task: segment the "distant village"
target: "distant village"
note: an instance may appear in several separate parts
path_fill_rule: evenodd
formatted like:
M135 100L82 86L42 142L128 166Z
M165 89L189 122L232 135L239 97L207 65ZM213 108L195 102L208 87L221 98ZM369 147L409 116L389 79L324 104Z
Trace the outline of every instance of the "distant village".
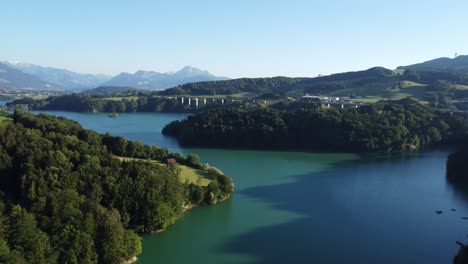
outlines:
M361 96L357 96L353 98L349 97L332 97L313 95L306 94L300 98L305 99L316 99L320 100L322 109L323 108L328 108L332 107L337 108L357 108L360 106L365 105L365 104L353 101L353 100L358 99L362 99L362 97Z

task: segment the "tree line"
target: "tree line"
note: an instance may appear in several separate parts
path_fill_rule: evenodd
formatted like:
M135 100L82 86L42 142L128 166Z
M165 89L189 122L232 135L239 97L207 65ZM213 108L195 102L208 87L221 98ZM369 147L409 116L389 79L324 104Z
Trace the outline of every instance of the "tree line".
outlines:
M181 216L184 206L192 204L211 204L228 197L233 190L232 180L217 169L201 165L197 155L184 156L178 153L171 153L165 149L109 135L102 135L82 127L76 122L59 117L14 112L11 122L2 122L0 132L0 263L120 263L141 253L141 239L138 234L150 232L165 228ZM182 164L207 170L213 181L207 186L189 185L178 181L178 165L163 166L142 159L165 161L172 157ZM116 155L139 159L124 161L118 159Z
M193 99L189 107L188 103L182 104L180 99L172 99L160 97L155 97L149 94L141 95L137 98L125 97L114 99L100 95L76 94L69 94L71 95L53 96L40 100L29 98L25 98L16 100L7 104L7 106L14 109L19 108L25 110L58 110L78 112L116 112L120 113L143 112L166 112L183 113L198 112L223 107L234 103L226 100L224 105L219 100L215 101L211 101L206 105L200 100L197 108Z
M238 109L220 109L190 116L186 120L172 122L163 129L163 134L177 138L180 144L187 146L253 148L295 148L325 151L340 151L361 152L417 149L438 144L458 142L466 139L468 132L468 124L462 115L438 112L433 108L410 99L405 99L398 101L387 101L361 107L357 109L330 109L326 110L306 109L300 109L292 112L273 109L262 109L251 111L245 111Z

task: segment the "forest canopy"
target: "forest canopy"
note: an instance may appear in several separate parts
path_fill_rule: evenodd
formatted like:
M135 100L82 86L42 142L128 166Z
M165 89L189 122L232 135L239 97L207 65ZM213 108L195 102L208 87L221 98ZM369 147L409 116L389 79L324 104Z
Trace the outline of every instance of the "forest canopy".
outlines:
M339 151L362 152L416 149L428 146L465 140L468 134L468 124L463 116L447 112L440 112L429 106L421 104L411 99L404 99L399 101L387 101L354 109L335 109L319 110L312 108L293 111L282 111L274 109L263 109L251 111L245 111L237 109L219 109L191 116L184 120L171 122L163 130L163 134L176 137L182 145L191 146L248 148L288 148L328 151Z
M233 190L232 180L219 171L202 165L196 155L185 157L178 153L169 153L167 149L146 145L120 137L114 137L108 134L104 135L83 128L76 122L59 117L16 112L7 120L3 120L0 127L0 263L120 263L141 253L141 239L138 234L163 229L180 217L186 207L192 204L211 204L227 198ZM213 178L208 186L181 183L177 176L179 172L178 164L205 169ZM176 165L160 165L168 159L177 161ZM130 157L124 161L115 156Z

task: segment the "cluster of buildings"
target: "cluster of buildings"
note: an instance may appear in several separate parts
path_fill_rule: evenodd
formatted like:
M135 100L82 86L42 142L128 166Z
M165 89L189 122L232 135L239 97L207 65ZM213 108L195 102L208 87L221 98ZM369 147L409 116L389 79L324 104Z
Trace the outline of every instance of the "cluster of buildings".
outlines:
M303 96L302 95L302 99L319 99L322 105L322 108L338 107L343 108L347 108L351 107L358 108L358 107L363 104L354 102L352 98L350 97L331 97L323 96L311 95L307 94ZM358 98L356 97L356 99L360 99Z

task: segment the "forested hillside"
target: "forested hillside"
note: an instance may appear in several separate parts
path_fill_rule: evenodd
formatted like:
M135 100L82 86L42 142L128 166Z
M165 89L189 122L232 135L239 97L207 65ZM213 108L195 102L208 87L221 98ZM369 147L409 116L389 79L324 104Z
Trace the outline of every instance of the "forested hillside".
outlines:
M468 110L468 74L457 72L447 72L417 71L410 69L394 71L379 67L375 67L364 71L349 72L314 78L291 78L285 77L263 78L245 78L221 81L217 81L190 83L162 91L141 91L126 87L102 87L91 90L86 94L75 94L59 96L54 96L37 100L26 98L10 102L10 106L26 106L32 110L61 110L83 112L199 112L227 106L221 104L221 98L227 102L237 101L234 107L248 109L269 105L265 101L269 103L292 99L299 100L303 94L350 97L359 102L372 103L382 100L397 100L408 97L421 101L425 101L438 108ZM209 103L205 105L200 102L198 107L181 103L180 96L189 96L207 99ZM179 96L178 101L173 97Z
M262 78L245 78L221 81L189 83L181 86L165 90L160 93L164 95L201 95L234 94L242 92L249 92L258 93L264 91L269 91L277 93L283 93L292 91L303 90L309 92L326 94L344 88L344 83L349 84L360 85L372 82L388 82L392 83L397 80L391 70L377 67L365 71L349 72L314 78L292 78L284 77Z
M237 109L224 109L209 111L201 114L190 116L185 120L172 122L163 129L163 134L176 137L182 145L191 146L217 147L258 148L297 148L330 151L349 151L353 152L368 151L382 151L416 149L437 144L464 141L468 135L468 124L462 115L439 112L430 107L409 99L397 101L389 101L354 109L307 110L303 109L292 112L280 111L272 109L263 109L251 111L245 111Z
M220 100L205 105L200 102L199 107L195 107L195 102L190 105L187 103L181 104L180 100L158 97L153 97L149 95L130 97L111 97L105 98L100 95L70 94L72 95L54 96L38 100L26 98L16 100L6 104L12 108L26 108L29 110L58 110L80 112L117 112L121 113L142 112L197 112L226 106L228 103L226 100L226 105L223 105Z
M364 71L348 72L335 74L313 78L291 78L285 77L263 78L247 78L219 81L190 83L163 91L159 94L168 95L207 95L234 94L244 92L248 92L257 93L264 92L285 93L293 91L304 91L305 93L324 94L328 94L342 90L353 91L358 94L373 89L376 94L382 93L387 89L397 89L402 81L412 81L428 85L440 80L444 80L455 84L468 85L468 77L467 73L451 72L423 71L417 71L409 69L404 71L394 71L380 67L375 67Z
M436 71L453 72L468 73L468 55L461 55L454 58L443 57L431 60L421 63L405 66L401 66L397 68L401 69L409 69L427 71Z
M102 135L83 128L76 122L62 118L42 114L38 115L17 112L9 118L2 118L0 128L0 263L120 263L141 253L141 239L138 234L163 229L180 217L184 210L192 204L211 204L227 198L234 188L230 179L218 170L202 165L194 154L186 158L179 153L169 153L167 149L147 145L106 134ZM205 171L210 176L210 183L206 186L182 183L178 177L179 163ZM173 158L177 163L165 165L167 158ZM123 160L115 156L131 157Z

